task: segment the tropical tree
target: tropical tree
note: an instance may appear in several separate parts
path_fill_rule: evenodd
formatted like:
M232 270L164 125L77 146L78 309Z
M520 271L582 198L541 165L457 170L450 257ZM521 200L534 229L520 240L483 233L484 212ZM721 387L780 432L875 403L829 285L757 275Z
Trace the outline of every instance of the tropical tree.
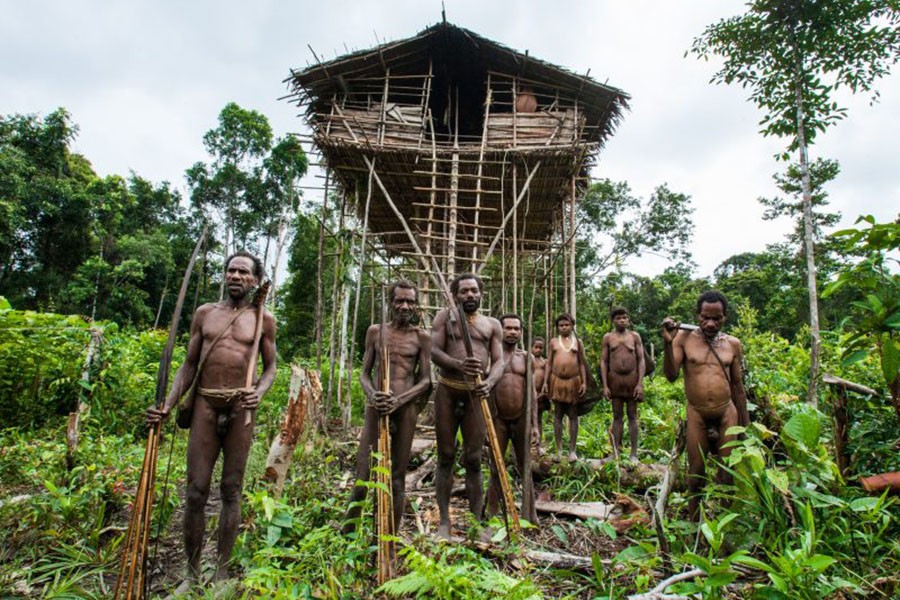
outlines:
M786 161L793 152L797 154L801 181L807 278L810 309L811 349L811 370L807 398L809 403L816 404L819 361L819 329L812 196L808 152L817 135L846 116L846 110L834 100L834 90L841 88L878 95L873 89L874 82L886 74L900 56L900 9L895 0L756 0L749 3L747 14L722 20L707 27L701 36L695 39L689 51L704 59L714 54L724 58L724 66L711 78L714 83L737 83L750 90L750 98L765 114L760 122L762 133L788 139L786 150L778 156Z
M265 181L265 195L260 198L264 202L254 209L259 213L266 238L266 244L263 256L268 257L270 243L273 237L276 241L275 256L272 268L272 285L270 293L271 302L275 303L277 289L276 282L284 246L289 236L289 228L292 218L297 213L302 193L299 188L299 181L306 173L308 165L307 158L299 141L294 136L287 136L276 141L269 155L263 161L266 176Z
M900 219L892 223L877 223L871 215L858 218L857 224L866 223L864 227L842 230L834 234L848 254L858 256L859 260L851 267L842 272L824 291L823 296L828 297L841 291L852 290L856 297L850 304L850 319L856 333L851 337L845 358L848 363L857 362L873 351L879 357L885 383L890 390L895 413L900 417L900 277L897 253L900 249Z
M206 132L203 138L204 147L212 158L209 163L197 162L185 172L192 191L191 202L208 215L216 211L224 228L225 239L223 245L224 255L230 254L236 246L235 240L239 238L245 247L251 234L260 230L259 220L250 208L266 203L263 199L265 188L262 162L271 149L273 136L271 127L266 117L257 111L244 109L232 102L227 104L219 114L217 127Z
M613 182L607 178L593 184L580 200L577 208L578 230L576 243L578 268L585 279L591 280L614 266L620 266L629 258L648 253L664 256L676 262L682 261L691 262L687 246L693 232L692 209L689 196L669 190L665 184L658 186L646 201L634 196L627 182Z
M58 295L76 269L90 253L90 195L86 186L96 177L85 158L70 152L69 145L79 130L65 109L59 108L42 119L35 115L14 115L0 118L0 213L3 217L0 231L0 292L15 305L24 308L51 307L58 301Z

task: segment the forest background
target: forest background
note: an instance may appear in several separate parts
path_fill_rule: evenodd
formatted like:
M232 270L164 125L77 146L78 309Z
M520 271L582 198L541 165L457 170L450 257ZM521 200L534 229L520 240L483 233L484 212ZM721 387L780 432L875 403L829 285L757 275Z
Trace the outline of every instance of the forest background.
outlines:
M186 331L192 307L219 299L223 256L237 246L265 255L276 279L272 307L279 321L279 378L261 415L260 440L272 439L286 398L289 363L318 368L330 362L316 346L316 269L321 268L324 281L352 294L358 224L322 207L321 199L299 191L309 161L291 136L276 137L264 115L229 102L202 140L208 155L185 170L190 196L136 174L98 176L87 158L71 150L79 127L63 107L49 114L11 114L0 117L0 468L2 478L0 587L18 596L105 597L142 448L142 412L152 401L155 372L182 272L204 222L216 225L192 279L180 331ZM710 492L713 506L699 531L673 514L666 531L677 564L697 567L704 573L682 590L718 598L741 576L749 593L815 598L831 594L889 597L898 587L897 505L888 496L868 497L852 483L862 476L900 470L897 375L900 364L900 279L897 268L900 221L881 222L862 214L855 228L834 232L838 216L827 211L828 185L841 172L837 161L820 159L810 163L818 287L827 295L819 305L823 372L872 388L874 395L850 395L847 447L835 454L834 409L838 392L821 386L813 403L806 402L809 367L809 305L798 166L787 163L776 179L781 196L761 199L768 217L798 224L783 241L724 260L709 276L698 275L689 250L692 199L660 182L647 198L637 197L627 181L594 181L578 206L579 332L595 365L611 305L626 305L641 336L658 350L657 324L669 314L690 322L698 293L711 287L724 291L731 303L729 331L744 341L755 425L729 465L738 476L735 488ZM245 593L280 591L285 597L365 595L371 572L364 538L343 539L331 527L342 506L327 482L345 481L346 448L318 437L299 452L295 476L280 501L260 486L248 485L245 528L238 556L247 576ZM627 590L645 591L665 569L657 535L641 527L623 538L595 523L594 535L619 544L608 556L597 550L597 568L570 581L565 572L515 573L505 561L489 561L468 550L449 551L420 540L406 550L408 572L448 581L447 598L467 584L483 586L482 595L619 597ZM656 378L649 385L649 400L643 408L644 461L664 463L676 434L673 415L684 407L681 390ZM609 499L614 492L629 491L611 470L602 481L573 468L553 482L557 498L582 500ZM587 421L581 447L590 457L608 454L608 407L602 406ZM626 271L626 258L646 253L663 254L670 266L654 277ZM66 416L80 405L88 407L77 454L66 452ZM363 398L355 387L345 398L352 419L332 422L333 430L349 436ZM356 363L374 308L351 331ZM175 483L159 482L173 489L158 518L168 524L178 503ZM368 281L360 289L359 305L374 306L382 291ZM341 314L343 293L322 295L324 315ZM450 559L461 560L470 570L467 582L454 580ZM346 559L342 569L327 566L320 558L336 552ZM322 339L333 337L340 319L322 321ZM709 546L700 550L684 541L700 531ZM325 409L336 419L344 407L328 397ZM559 540L575 534L574 526L557 524ZM320 227L327 233L323 261L318 248ZM549 325L539 316L533 332L546 333ZM740 511L716 500L737 500ZM502 311L501 297L487 310ZM748 579L746 569L765 575Z

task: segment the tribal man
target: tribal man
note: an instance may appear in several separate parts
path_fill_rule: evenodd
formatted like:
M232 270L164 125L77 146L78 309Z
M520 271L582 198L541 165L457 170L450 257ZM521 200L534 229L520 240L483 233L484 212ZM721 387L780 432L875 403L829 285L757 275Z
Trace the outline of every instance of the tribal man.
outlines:
M562 456L563 438L563 417L567 417L569 422L569 447L568 460L575 461L579 421L577 404L584 400L587 384L587 373L582 342L574 334L574 320L569 314L565 313L558 316L555 322L558 337L550 340L547 361L547 376L541 393L548 396L554 405L555 411L554 426L557 454Z
M370 455L378 436L379 415L388 414L390 418L392 495L395 530L399 528L405 505L405 479L417 418L417 400L427 393L431 385L430 361L431 341L430 333L412 323L417 307L417 287L409 281L399 280L391 286L389 299L393 318L388 324L372 324L367 331L360 382L367 399L364 422L357 458L356 481L367 481L370 475ZM355 530L361 510L359 503L366 495L366 487L357 484L353 489L343 531L347 533ZM382 366L379 358L376 372L376 356L380 358L382 347L389 350L389 392L384 392L379 381Z
M541 448L542 440L542 433L543 429L542 424L543 414L550 410L550 400L542 392L546 377L546 368L547 364L546 359L543 355L545 344L543 337L535 337L531 347L534 391L534 401L532 406L533 414L533 426L534 430L532 443L536 443L538 448L539 452L544 452Z
M686 418L686 448L689 466L688 484L691 495L689 506L690 517L695 520L699 517L699 492L703 485L705 470L704 456L711 451L717 453L720 459L725 459L732 451L726 444L736 438L726 432L734 425L749 426L749 418L741 368L743 353L740 341L735 337L722 333L721 329L726 319L728 306L725 296L716 291L707 291L698 298L696 308L699 329L679 330L680 324L669 316L662 322L662 335L664 342L664 372L667 379L673 383L678 377L679 371L684 367L684 386L687 399ZM719 482L727 483L731 477L720 467L718 474Z
M456 433L461 428L463 441L463 462L466 472L466 488L470 510L479 520L482 516L484 495L482 487L481 461L486 429L480 406L480 398L486 397L502 375L504 367L501 326L499 320L479 314L483 282L477 275L465 273L456 277L449 286L453 300L462 306L471 336L473 356L468 357L456 307L446 308L438 312L433 322L432 345L432 359L439 370L434 402L435 412L438 464L435 477L436 493L440 516L438 535L447 540L450 536L449 504L456 447ZM478 386L474 382L475 376L486 376Z
M644 394L642 381L645 373L643 345L639 333L629 330L630 320L627 310L623 307L615 307L610 312L615 330L603 336L600 370L604 396L612 402L613 418L612 431L615 456L621 451L624 426L623 419L624 409L627 405L630 445L630 460L634 462L638 461L638 425L637 404L643 400Z
M213 469L220 453L224 456L220 487L222 507L218 522L216 581L227 579L229 562L238 531L243 479L253 433L256 408L273 383L276 372L276 323L272 314L264 311L259 349L263 363L263 372L252 387L244 388L254 353L255 330L258 310L251 302L251 290L258 286L263 277L263 268L259 259L245 252L239 252L226 259L225 279L227 298L222 302L205 304L198 308L193 317L185 361L175 376L171 390L162 407L147 409L147 421L151 424L164 420L181 396L193 390L193 398L187 454L187 485L184 521L184 543L188 560L186 580L179 589L182 593L198 582L206 519L204 512L209 494ZM254 417L245 425L247 411Z
M533 421L526 412L527 353L517 347L522 335L522 325L521 318L513 313L499 317L503 335L503 350L506 367L492 394L491 410L501 455L505 455L508 442L512 442L517 468L523 482L523 491L526 487L524 481L532 474L524 470L525 453L529 451L529 432L533 426ZM496 469L492 471L488 489L487 508L487 515L497 514L498 500L501 492ZM535 514L524 516L534 523ZM523 501L523 507L529 504Z

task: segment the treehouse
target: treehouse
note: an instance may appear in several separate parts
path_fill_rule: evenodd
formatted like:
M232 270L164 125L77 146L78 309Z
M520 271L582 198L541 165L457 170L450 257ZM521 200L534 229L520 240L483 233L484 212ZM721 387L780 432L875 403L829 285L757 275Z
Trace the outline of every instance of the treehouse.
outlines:
M333 181L350 197L367 231L386 254L406 266L406 275L423 284L426 275L439 285L441 279L463 271L479 272L497 251L515 256L564 252L574 237L563 233L574 221L574 203L580 189L586 185L589 168L627 108L628 96L622 91L516 51L444 21L413 37L291 71L289 98L304 109L312 138Z

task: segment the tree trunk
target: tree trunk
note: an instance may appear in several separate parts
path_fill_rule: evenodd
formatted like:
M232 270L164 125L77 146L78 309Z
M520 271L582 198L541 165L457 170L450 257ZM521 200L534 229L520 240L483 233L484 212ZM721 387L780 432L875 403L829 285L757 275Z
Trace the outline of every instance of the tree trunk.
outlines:
M814 235L812 209L812 202L808 156L805 132L805 114L802 95L800 65L795 64L794 77L794 85L796 106L797 136L800 163L804 234L804 249L806 257L810 320L810 370L807 397L807 402L814 407L817 407L818 393L820 329L818 310L818 301L814 244Z
M287 239L287 226L288 216L285 212L282 216L279 221L275 256L271 273L271 286L269 295L269 299L272 307L275 308L277 275L284 246Z
M86 399L87 389L83 388L80 392L76 410L69 414L67 428L67 445L66 462L68 471L74 468L76 451L80 434L80 418L87 412L89 405ZM90 328L90 337L82 370L81 381L83 385L89 386L91 367L94 357L99 345L102 331L98 329Z
M349 397L344 398L342 383L347 369L348 345L348 326L350 307L350 293L345 283L341 284L341 314L339 370L338 378L336 386L338 407L341 406L343 431L348 431L351 423L351 403ZM352 368L347 376L352 378Z
M324 189L324 194L319 228L318 255L316 275L316 302L315 325L316 363L318 371L321 371L322 365L323 304L323 275L324 253L325 229L325 222L327 214L328 196L328 191L330 179L330 172L326 170Z
M322 400L322 388L318 371L300 368L296 365L291 365L291 375L288 404L283 414L280 432L271 445L266 463L264 479L275 497L280 497L292 459L293 453L304 430L308 415L313 414Z

